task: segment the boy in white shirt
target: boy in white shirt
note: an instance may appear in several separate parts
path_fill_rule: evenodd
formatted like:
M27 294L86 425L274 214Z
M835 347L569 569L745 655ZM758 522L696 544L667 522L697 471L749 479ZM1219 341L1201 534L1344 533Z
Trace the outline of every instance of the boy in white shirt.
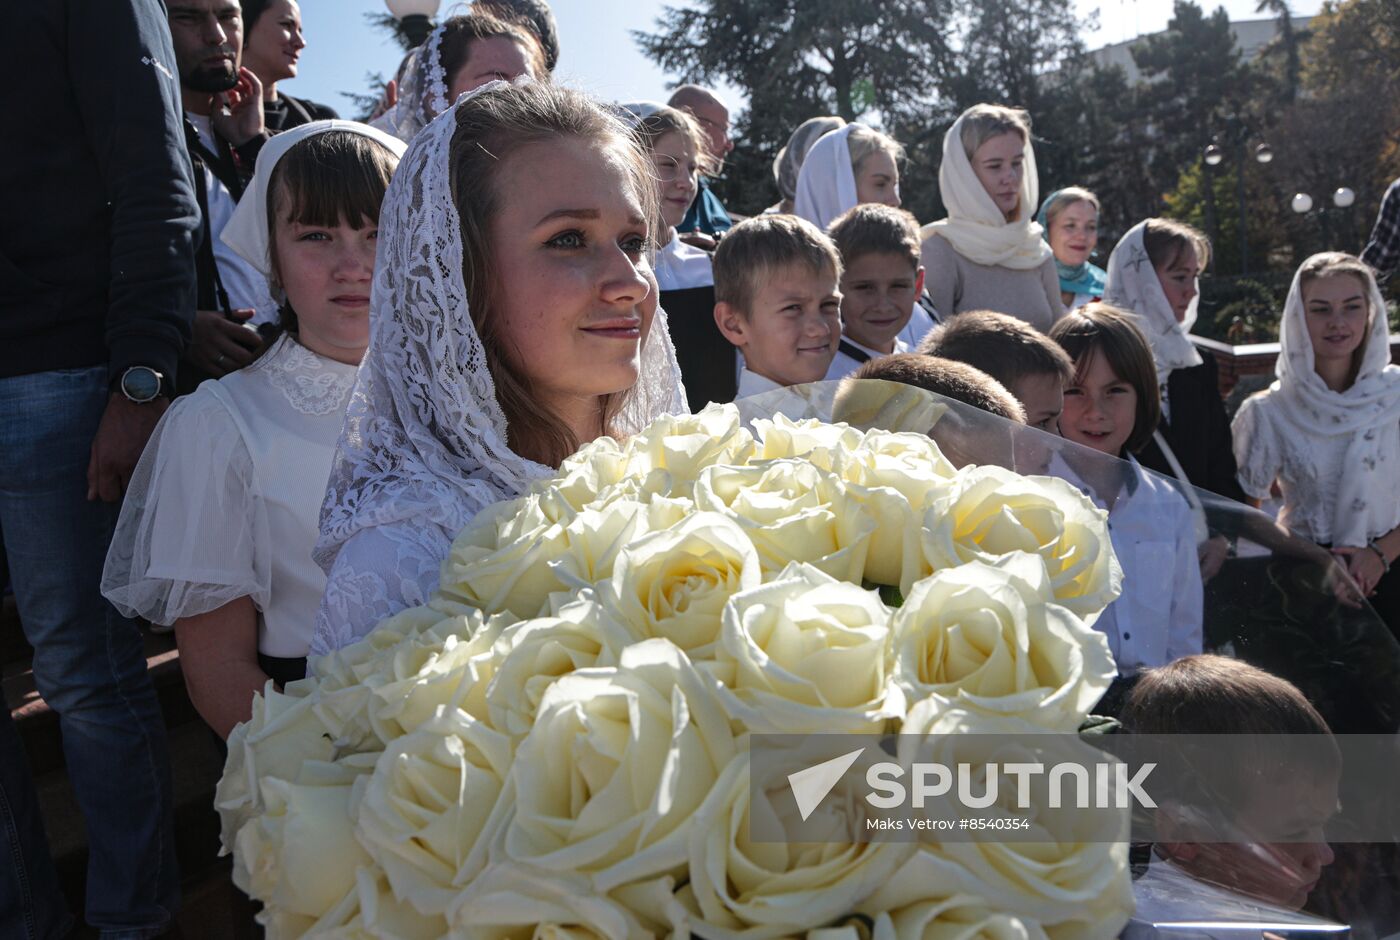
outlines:
M920 238L918 222L906 211L881 204L872 203L858 205L833 221L828 232L839 250L843 266L841 281L842 336L837 353L825 377L829 380L844 378L865 363L881 356L910 351L899 337L909 323L923 290L924 270L920 263Z
M784 387L823 381L840 341L840 257L830 239L809 222L790 215L767 215L748 219L728 231L714 255L715 321L720 331L743 355L744 365L739 375L738 399Z

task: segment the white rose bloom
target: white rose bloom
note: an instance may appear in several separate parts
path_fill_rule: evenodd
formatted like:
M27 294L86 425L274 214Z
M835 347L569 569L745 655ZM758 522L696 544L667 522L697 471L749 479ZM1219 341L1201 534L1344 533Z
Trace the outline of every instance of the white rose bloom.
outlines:
M560 677L583 669L616 665L621 649L608 646L598 625L602 613L593 600L587 599L562 610L561 616L527 621L513 625L502 634L496 645L497 662L495 672L486 691L486 703L491 726L514 739L522 738L533 726L540 703L547 689Z
M1019 787L1007 775L1000 775L995 802L983 809L961 808L950 798L925 809L931 816L1027 820L1030 829L1016 832L1016 841L995 841L975 835L959 841L928 841L917 856L869 902L871 909L890 911L933 884L946 893L960 892L989 899L1002 911L1041 925L1052 938L1107 940L1117 937L1134 908L1127 864L1128 810L1073 807L1075 783L1066 783L1061 809L1049 809L1048 774L1028 776L1028 808L1019 808ZM926 700L910 709L898 741L899 763L933 762L952 767L964 762L975 768L992 763L1039 763L1046 767L1065 761L1093 765L1105 756L1071 734L1050 733L1020 720L991 718L945 707L936 700ZM984 794L988 784L980 776L969 783L972 794Z
M562 526L568 522L547 519L540 506L537 493L523 499L490 507L477 516L455 539L443 566L437 594L447 602L477 608L490 613L509 611L521 618L537 616L546 608L550 593L567 589L548 563L561 556L567 545Z
M651 940L652 936L626 907L589 889L586 877L543 871L507 862L494 864L469 884L466 891L457 899L452 912L453 937L468 940Z
M786 774L811 766L809 755L795 754L791 765L781 760L770 763L765 778L750 784L750 751L742 746L692 820L690 832L690 883L678 893L678 899L692 911L692 933L710 940L754 940L798 936L819 925L828 925L856 912L867 897L890 878L913 853L915 844L890 841L846 842L852 833L865 830L864 774L857 768L846 773L805 822L800 819ZM749 827L761 820L768 833L756 834ZM803 841L818 832L826 834L820 841ZM831 746L832 736L820 740L823 747ZM751 792L760 796L760 804L752 803Z
M744 465L754 454L755 443L751 434L743 427L738 409L732 404L713 404L694 415L663 415L641 432L628 440L626 449L629 456L629 476L641 478L658 469L669 475L671 496L689 495L693 483L704 468L713 465Z
M233 880L241 890L268 905L292 914L318 918L340 902L354 888L356 869L371 860L355 839L350 811L353 786L300 785L267 777L261 783L262 813L240 829L236 835Z
M735 594L759 585L762 576L758 556L744 529L721 513L698 512L671 529L652 533L621 551L616 562L610 583L600 587L598 598L607 615L602 626L615 638L609 641L616 647L654 637L669 639L694 659L712 659L725 603Z
M686 858L686 840L695 812L736 749L734 740L711 680L703 676L674 644L660 639L645 641L625 650L619 668L585 670L560 678L546 691L533 728L518 747L513 773L517 808L503 840L506 858L551 871L589 874L599 894L632 882L683 872Z
M758 457L764 460L791 458L804 458L824 470L841 473L849 454L857 448L863 437L861 432L844 424L827 424L815 419L793 420L780 413L770 419L757 419L753 424L761 440Z
M922 514L935 495L947 491L957 472L928 435L904 432L869 431L865 434L857 447L850 452L842 471L843 480L868 487L888 487L898 491Z
M621 444L609 436L602 436L586 444L563 462L556 477L542 488L539 500L546 513L557 522L568 512L564 507L577 511L589 505L611 488L622 482L627 476L628 456Z
M941 571L915 584L893 619L893 675L911 704L935 695L951 706L995 715L1014 716L1050 730L1074 732L1115 677L1115 668L1106 638L1056 602L1041 557L1014 551L990 563L975 561Z
M295 696L279 693L270 679L263 692L253 696L250 719L237 725L227 741L227 757L223 774L216 787L215 808L220 812L222 852L226 853L232 849L237 832L255 815L266 808L261 804L259 782L265 779L296 780L305 761L330 761L336 753L327 726L315 710L315 695Z
M995 902L968 895L955 895L951 897L917 901L885 915L890 923L892 936L897 940L1047 940L1045 931L1035 922L997 911Z
M748 730L775 733L828 732L881 732L889 718L903 717L902 696L888 683L885 664L890 612L874 592L835 580L814 567L793 563L772 582L734 596L724 610L717 670L724 678L723 696L731 712Z
M552 570L554 577L567 588L575 590L594 586L611 578L619 551L651 531L650 516L646 505L632 498L618 498L596 508L584 508L561 529L562 537L552 556L544 561Z
M1105 514L1069 483L1053 477L1024 477L997 466L970 466L959 472L948 491L938 496L924 517L923 544L926 574L975 560L992 561L1008 552L1023 551L1042 556L1057 600L1092 625L1104 608L1121 594L1122 571L1114 555Z
M839 478L803 460L778 459L740 467L714 466L703 471L694 491L698 509L723 513L738 522L757 550L764 574L771 577L793 561L809 563L840 580L861 583L876 524L857 501L850 498Z
M397 940L439 940L449 935L449 927L444 917L423 915L394 897L383 874L362 867L356 871L355 886L338 902L318 918L311 918L268 906L257 915L258 922L264 925L268 940L299 937L333 937L339 940L370 940L387 937Z
M506 792L513 754L510 739L462 712L443 709L413 732L389 744L358 800L356 837L386 875L396 897L404 899L423 915L445 914L458 892L485 866L488 847L507 819L511 802Z

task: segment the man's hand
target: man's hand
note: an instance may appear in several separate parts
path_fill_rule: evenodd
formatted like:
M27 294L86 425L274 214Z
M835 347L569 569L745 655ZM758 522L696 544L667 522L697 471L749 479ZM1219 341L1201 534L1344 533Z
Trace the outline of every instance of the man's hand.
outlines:
M681 233L677 236L682 242L712 253L717 247L717 239L701 231L694 230L689 232Z
M87 499L115 503L120 501L140 456L156 425L168 407L169 399L161 398L142 404L133 403L117 391L110 395L91 448L88 472Z
M222 138L237 147L241 147L253 138L264 132L263 89L260 81L252 71L246 68L240 68L238 82L231 90L216 95L211 117L212 127Z
M233 319L227 319L220 312L201 310L196 311L192 331L192 341L185 353L185 359L206 374L219 377L242 368L252 363L263 346L262 336L242 325L254 315L251 309L232 310Z

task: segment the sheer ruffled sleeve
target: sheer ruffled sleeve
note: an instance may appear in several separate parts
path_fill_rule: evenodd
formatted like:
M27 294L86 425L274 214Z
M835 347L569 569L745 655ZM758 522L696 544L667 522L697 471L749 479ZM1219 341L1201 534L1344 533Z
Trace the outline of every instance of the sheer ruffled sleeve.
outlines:
M329 573L326 591L319 609L308 655L321 656L364 638L384 619L405 609L426 604L438 586L442 562L450 550L452 538L441 526L419 521L397 523L363 529L343 544Z
M1268 499L1282 465L1279 443L1265 412L1262 398L1257 395L1249 398L1242 404L1231 425L1231 433L1240 486L1249 497L1261 500Z
M211 383L173 405L158 425L133 473L105 564L101 591L123 614L170 626L177 619L206 613L242 596L250 596L259 610L267 607L271 581L271 546L265 508L249 452L238 422Z

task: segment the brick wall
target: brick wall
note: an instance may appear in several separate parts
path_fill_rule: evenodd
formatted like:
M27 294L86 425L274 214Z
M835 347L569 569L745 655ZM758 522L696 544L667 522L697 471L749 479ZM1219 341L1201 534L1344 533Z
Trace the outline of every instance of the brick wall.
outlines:
M1200 349L1211 352L1217 360L1221 398L1227 398L1241 377L1254 375L1272 375L1280 348L1278 343L1270 343L1234 346L1192 335L1192 340ZM1400 337L1392 337L1391 342L1391 362L1400 364Z

